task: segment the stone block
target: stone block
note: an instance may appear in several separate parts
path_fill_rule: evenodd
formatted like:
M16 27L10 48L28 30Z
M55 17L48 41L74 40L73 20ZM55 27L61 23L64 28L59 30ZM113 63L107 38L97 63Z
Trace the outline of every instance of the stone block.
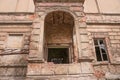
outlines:
M81 35L84 35L82 34L87 35L87 30L85 29L79 28L79 30L78 30Z
M83 50L87 50L89 47L89 43L81 43L81 49Z
M74 64L70 64L69 67L69 74L80 74L81 72L81 66L78 62L78 64L76 63Z
M41 71L41 75L53 75L54 73L55 67L54 69L55 65L51 63L48 64L42 64Z
M119 39L120 41L120 36L115 36L114 35L115 39Z
M102 65L101 68L102 68L102 72L104 72L104 73L109 71L109 70L107 65Z
M39 41L40 40L40 36L38 35L32 35L31 37L31 41Z
M115 39L115 36L110 36L110 39Z
M21 49L23 46L23 35L13 34L14 35L9 35L7 39L7 41L6 45L7 43L6 47L8 48L12 48L12 49L16 48L19 49L17 48Z
M93 67L91 63L89 62L81 62L81 67L82 73L93 73Z
M7 76L5 77L12 76L12 77L15 76L24 76L26 73L26 68L22 68L21 66L21 68L17 68L13 67L14 68L0 68L0 72L1 72L0 76Z
M111 73L116 73L116 69L114 65L110 65L109 68Z
M33 28L35 28L40 29L41 25L41 23L39 22L34 22L33 24Z
M0 74L1 72L0 76L2 76L6 74L6 68L0 68Z
M38 55L38 50L30 50L29 57L37 57Z
M109 35L113 35L113 36L118 34L115 32L110 32Z
M116 66L116 71L119 75L120 73L120 65Z
M6 39L6 37L0 37L0 41L5 41Z
M80 35L80 38L78 38L82 41L80 42L89 42L89 39L88 35Z
M112 29L113 32L119 32L120 30L118 29Z
M89 49L85 49L87 50L82 50L82 57L84 57L91 58L89 57L93 54L91 54L91 50Z
M33 29L32 32L32 34L40 34L40 29Z
M0 45L4 45L5 42L4 41L0 41Z
M41 70L42 66L41 64L33 63L35 64L29 63L28 65L27 72L28 70L27 74L28 76L39 75L41 74Z
M59 74L63 75L64 74L68 74L68 66L66 65L56 65L55 68L55 74Z
M5 47L5 45L0 45L0 49L4 49Z
M73 7L70 7L70 10L75 11L81 11L82 12L83 11L83 7L77 6Z
M87 26L86 22L83 22L79 23L79 28L86 28Z
M30 45L30 49L33 50L37 50L39 46L40 45L36 42L31 42Z
M120 41L118 40L112 40L109 42L114 43L120 43Z
M77 12L76 10L75 14L76 12L76 15L80 17L86 15L82 12Z
M22 55L24 54L20 55L8 55L0 56L0 66L12 66L23 65L27 65L27 55L26 54Z

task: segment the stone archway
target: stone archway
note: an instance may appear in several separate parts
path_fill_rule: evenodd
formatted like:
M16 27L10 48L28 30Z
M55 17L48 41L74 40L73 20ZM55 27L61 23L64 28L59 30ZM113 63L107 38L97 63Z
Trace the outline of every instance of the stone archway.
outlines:
M31 36L30 51L29 56L29 60L27 72L27 77L30 78L36 79L40 79L45 78L43 79L53 80L59 78L58 80L61 80L61 74L65 76L65 80L70 79L74 80L72 79L80 80L84 78L81 75L81 74L85 74L86 77L85 78L87 80L90 73L91 76L93 70L91 64L91 60L89 54L91 53L89 50L89 44L88 33L86 29L86 23L84 15L82 8L81 10L83 4L82 2L76 3L69 3L65 2L64 4L62 3L48 3L50 2L43 3L38 0L38 1L36 4L36 15L37 15L34 21ZM60 64L52 64L45 61L49 60L44 57L46 52L46 49L50 46L47 44L51 43L51 38L48 39L45 37L46 35L44 31L46 31L45 27L49 28L52 30L54 29L53 27L55 26L55 30L59 23L60 26L62 23L66 23L66 22L63 22L63 18L59 17L58 16L58 20L55 20L55 23L58 23L53 25L54 22L53 19L52 19L48 17L52 17L48 15L52 15L53 12L62 14L64 13L69 14L65 16L71 15L69 16L73 17L69 19L73 19L68 22L67 23L67 25L65 28L71 24L69 24L72 20L74 23L74 24L71 29L72 31L68 30L71 32L72 32L72 38L68 39L71 41L74 50L74 62L73 60L71 64L64 65ZM49 47L53 47L51 48L58 47L58 52L61 47L64 47L64 50L61 51L66 52L68 48L68 44L66 48L66 44L58 44L61 43L57 40L58 41L53 41L58 43ZM49 26L50 23L50 26L52 21L52 29ZM76 78L75 77L74 75L80 76ZM62 37L60 37L57 36L58 39ZM64 37L61 39L65 39L65 37ZM67 42L71 43L68 40ZM64 46L59 46L59 45L63 45ZM46 27L46 23L47 21L47 25ZM63 26L62 29L64 29L64 28ZM47 19L47 20L44 19L48 18ZM64 42L66 42L67 41L63 41ZM49 37L52 35L48 36ZM50 31L52 32L54 31ZM60 33L59 35L61 35ZM53 51L52 49L51 51ZM74 63L75 61L75 65ZM69 78L68 76L69 74ZM49 30L48 31L49 33ZM55 35L55 32L54 33ZM54 37L53 38L54 40ZM36 77L33 77L34 76Z
M75 35L74 26L74 18L70 13L63 11L54 11L52 12L51 12L48 14L47 15L45 18L45 22L43 23L45 23L44 27L45 25L44 31L45 35L44 33L45 37L44 35L45 39L44 38L45 42L44 40L45 45L44 43L45 53L44 51L45 55L44 54L45 58L45 59L50 61L49 59L56 56L56 58L54 58L52 58L57 60L60 62L66 63L70 63L74 61L73 58L74 60L75 56L78 56L73 53L75 53L74 50L75 52L74 48L76 45L74 44L76 44L73 38L73 35ZM64 53L62 58L61 56L60 58L60 55L55 55L57 54L61 51L64 50L62 49L66 50L68 49L67 53L65 54L67 55L66 58L65 57L62 61L60 60L58 59L61 59L64 57ZM53 52L54 51L57 53L55 54L53 54L53 56L49 56L50 52L49 54L49 51L51 48ZM65 50L64 52L62 53L66 52ZM58 53L57 52L58 51L59 51ZM67 57L68 59L66 59ZM67 60L67 62L65 61ZM57 59L56 59L57 58L59 58Z

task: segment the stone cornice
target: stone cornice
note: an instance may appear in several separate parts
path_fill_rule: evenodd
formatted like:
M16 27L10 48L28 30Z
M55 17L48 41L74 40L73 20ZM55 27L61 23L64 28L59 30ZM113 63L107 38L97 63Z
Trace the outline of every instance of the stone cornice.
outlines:
M60 2L58 3L63 2L84 2L86 0L34 0L36 3L36 1L39 2L51 2L49 3L56 2Z
M87 14L86 17L87 18L86 21L89 25L89 23L96 24L120 24L120 15L107 15L93 14Z
M32 23L34 19L35 16L32 14L17 14L13 13L15 14L11 14L7 13L9 14L0 14L0 23Z

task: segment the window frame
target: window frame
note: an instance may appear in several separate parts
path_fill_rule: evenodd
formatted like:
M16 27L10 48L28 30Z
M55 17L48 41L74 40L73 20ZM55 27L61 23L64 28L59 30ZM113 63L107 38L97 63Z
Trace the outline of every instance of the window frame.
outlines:
M95 55L96 58L95 58L97 62L109 62L109 56L107 46L105 38L93 38L94 49ZM102 40L103 41L105 48L105 52L107 53L105 53L107 56L107 60L104 60L103 58L103 54L100 47L101 47L101 46L98 41L99 40ZM98 47L100 52L101 60L102 61L97 60L97 58L96 47ZM98 43L96 46L94 40L97 40L97 44Z
M96 65L103 64L107 64L112 63L113 59L112 61L111 47L110 44L111 46L110 41L109 34L106 32L93 32L89 33L91 34L91 40L92 44L91 42L92 47L91 45L92 49L92 52L94 56L94 59L93 64ZM104 39L106 43L107 53L108 57L108 61L104 61L98 62L96 56L94 42L93 38L94 39L95 38L103 38Z
M73 50L72 45L68 44L48 44L46 48L45 46L46 49L45 52L45 57L44 57L47 62L50 63L46 60L48 60L48 49L51 48L68 48L68 51L69 63L65 63L65 64L69 64L73 62Z

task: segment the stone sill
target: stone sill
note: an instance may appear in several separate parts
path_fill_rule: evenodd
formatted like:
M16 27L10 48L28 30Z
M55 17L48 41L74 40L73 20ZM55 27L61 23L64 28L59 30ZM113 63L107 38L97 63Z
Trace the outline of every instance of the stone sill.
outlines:
M104 61L100 62L93 62L94 67L95 66L102 65L107 65L111 64L107 61Z
M111 63L108 61L105 61L101 62L93 62L94 67L95 66L104 65L120 65L120 63L115 62L117 63L113 62L115 63Z
M11 53L1 53L0 56L7 55L17 55L26 54L30 54L26 52L21 52L13 53L15 52Z
M11 65L5 64L7 65L0 65L0 68L3 68L8 67L6 68L11 67L27 67L27 64L9 64Z

